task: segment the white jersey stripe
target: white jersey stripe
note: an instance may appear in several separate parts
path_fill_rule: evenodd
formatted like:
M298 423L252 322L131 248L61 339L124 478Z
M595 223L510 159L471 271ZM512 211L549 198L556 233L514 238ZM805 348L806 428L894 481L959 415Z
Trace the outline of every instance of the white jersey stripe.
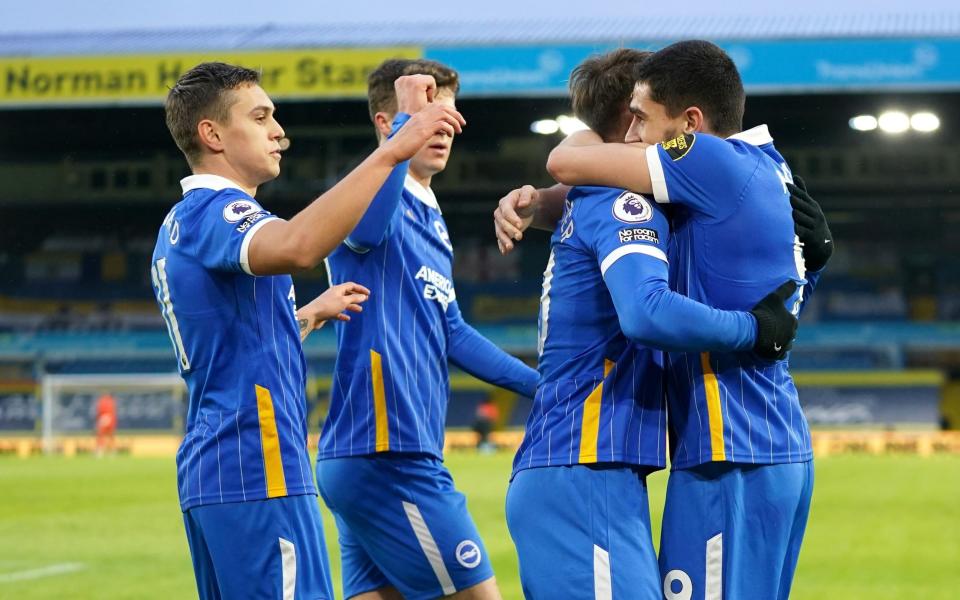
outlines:
M249 263L249 247L254 235L261 227L267 223L277 219L277 217L271 216L262 219L251 227L244 236L240 249L239 262L243 271L249 275L255 275L251 270Z
M624 256L631 254L644 254L656 258L665 262L669 262L665 253L660 249L652 246L641 244L629 244L620 247L608 254L601 262L601 274L605 275L606 271L618 260Z

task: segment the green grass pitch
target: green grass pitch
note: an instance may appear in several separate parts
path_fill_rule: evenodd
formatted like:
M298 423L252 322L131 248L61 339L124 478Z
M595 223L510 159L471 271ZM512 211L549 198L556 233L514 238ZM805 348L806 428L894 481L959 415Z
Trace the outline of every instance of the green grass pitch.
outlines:
M177 504L174 459L80 458L0 458L0 598L35 599L163 599L196 597L190 560ZM954 599L960 591L960 457L841 456L818 460L813 508L792 596L796 599ZM486 456L453 452L446 460L460 489L466 493L472 513L477 521L506 599L521 598L515 556L503 517L503 503L511 457L509 453ZM666 475L661 473L650 478L651 510L655 531L660 518ZM339 567L332 518L324 511L335 585L339 593Z

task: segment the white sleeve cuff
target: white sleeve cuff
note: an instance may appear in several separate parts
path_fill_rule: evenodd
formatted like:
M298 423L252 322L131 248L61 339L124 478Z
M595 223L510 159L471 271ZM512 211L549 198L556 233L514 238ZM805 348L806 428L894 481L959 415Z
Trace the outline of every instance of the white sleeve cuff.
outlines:
M670 203L661 159L658 149L659 144L655 144L647 147L646 152L647 163L650 175L655 200L659 203Z
M658 259L668 263L668 259L664 252L660 249L649 245L641 244L629 244L620 247L608 254L602 261L600 266L602 276L605 276L606 271L619 259L629 254L644 254Z
M240 248L239 261L240 265L244 272L250 275L255 275L251 270L249 263L249 247L255 233L264 225L269 222L279 218L275 216L270 216L264 218L252 226L245 234Z

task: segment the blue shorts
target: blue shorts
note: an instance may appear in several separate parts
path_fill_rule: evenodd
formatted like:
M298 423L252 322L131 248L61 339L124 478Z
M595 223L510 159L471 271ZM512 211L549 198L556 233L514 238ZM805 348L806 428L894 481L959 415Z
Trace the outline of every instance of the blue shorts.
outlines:
M788 598L809 511L813 485L813 461L800 463L765 465L754 465L720 462L674 471L669 475L661 539L660 566L664 595L669 600L711 600L725 598L740 600L778 600Z
M333 600L333 593L320 513L315 495L310 494L254 501L197 506L183 514L200 600L244 598L288 600L303 598Z
M625 465L592 466L575 465L526 469L517 473L508 489L506 507L507 523L519 556L520 576L525 597L534 600L606 600L618 598L661 600L656 556L652 541L645 474Z
M465 497L455 489L451 475L439 459L422 455L389 453L385 454L318 460L316 470L321 495L335 517L339 533L344 594L345 598L389 586L395 587L407 600L433 599L469 588L494 576L491 564L476 527L467 509Z

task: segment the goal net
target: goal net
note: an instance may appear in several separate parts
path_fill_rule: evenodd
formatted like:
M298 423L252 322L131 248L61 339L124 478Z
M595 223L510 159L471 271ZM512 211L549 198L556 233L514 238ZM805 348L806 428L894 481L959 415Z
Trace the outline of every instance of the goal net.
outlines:
M41 380L42 447L46 454L59 451L63 439L84 436L90 438L94 433L98 400L105 395L112 396L116 407L116 431L120 434L153 433L182 433L186 401L186 386L178 374L84 374L80 375L44 375Z

